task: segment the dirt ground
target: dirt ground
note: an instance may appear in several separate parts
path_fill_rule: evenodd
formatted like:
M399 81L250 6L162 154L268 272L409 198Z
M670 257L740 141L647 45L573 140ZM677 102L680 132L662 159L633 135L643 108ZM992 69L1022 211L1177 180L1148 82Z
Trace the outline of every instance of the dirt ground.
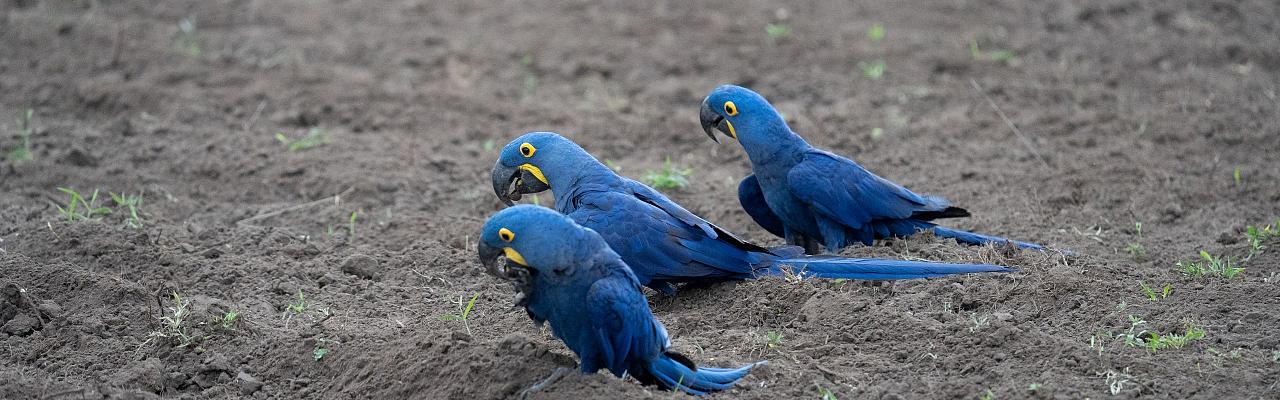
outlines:
M1280 5L1273 1L1099 1L935 0L814 2L784 8L765 1L661 2L232 0L180 1L0 0L0 157L19 143L19 115L32 108L32 161L5 160L0 170L0 398L509 398L575 358L513 305L511 287L483 273L474 256L474 239L484 218L500 208L486 177L500 146L527 130L558 130L635 178L669 160L692 171L690 188L667 193L698 214L756 241L780 245L740 211L734 189L750 167L736 143L714 145L699 130L696 111L703 96L719 83L740 83L766 94L808 141L853 158L877 173L921 192L942 195L975 214L951 225L1071 249L1079 256L961 246L927 237L847 250L847 254L1007 264L1020 272L870 285L857 282L767 280L685 288L673 299L649 292L654 312L672 334L675 349L706 365L727 366L768 359L736 387L711 398L908 398L1280 398L1280 239L1252 257L1244 227L1271 224L1280 216ZM608 374L566 377L535 398L672 397ZM1230 258L1245 271L1234 278L1188 276L1174 265L1203 251ZM112 214L70 223L58 210L68 198L59 186L99 195ZM1190 325L1205 335L1179 348L1148 349L1126 345L1125 334L1184 334ZM108 192L142 194L141 228L128 226L129 212L106 198ZM328 143L292 151L275 136L295 141L314 131ZM466 322L449 318L476 295Z

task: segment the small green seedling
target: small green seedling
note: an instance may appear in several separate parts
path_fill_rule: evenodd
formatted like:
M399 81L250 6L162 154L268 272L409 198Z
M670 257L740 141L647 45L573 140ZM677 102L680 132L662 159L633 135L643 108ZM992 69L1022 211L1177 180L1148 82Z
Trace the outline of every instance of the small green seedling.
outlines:
M1237 186L1241 185L1242 181L1242 177L1241 176L1242 172L1242 168L1237 166L1234 170L1233 173L1233 177L1234 181Z
M478 298L479 294L478 292L466 303L465 308L462 304L461 297L459 299L457 304L459 305L459 313L441 316L441 319L445 321L461 321L464 323L464 327L468 335L472 335L469 326L469 314L473 308Z
M1150 301L1155 301L1167 298L1171 292L1171 285L1167 283L1163 286L1162 290L1158 292L1152 288L1148 286L1143 282L1139 281L1140 286L1143 293Z
M644 176L643 180L652 187L659 189L681 189L686 187L690 184L686 178L692 173L692 169L681 169L674 166L668 156L664 163L664 168L659 171L650 171Z
M232 309L224 313L224 314L220 321L221 328L224 330L234 330L238 319L240 315L239 311Z
M19 136L19 143L12 148L8 153L7 159L11 165L15 165L32 160L33 156L31 149L31 140L32 130L30 122L33 115L33 110L29 108L18 118L18 123L20 127Z
M132 195L118 194L108 191L109 195L116 204L117 207L126 207L129 211L129 216L126 220L126 226L137 229L143 227L143 221L140 217L139 210L142 206L143 200L142 194Z
M973 324L974 325L969 328L970 332L975 332L984 328L989 325L989 316L984 316L980 317L975 313L970 313L970 319Z
M819 385L815 382L820 396L820 400L838 400L837 396L829 389L826 388Z
M886 62L882 59L878 59L869 63L859 62L858 65L862 72L864 77L871 79L880 79L886 71Z
M777 43L791 38L792 34L792 30L791 26L785 23L770 23L765 28L766 34L771 44L772 43Z
M487 139L483 142L482 147L484 151L489 152L493 151L495 147L495 141L492 139Z
M1277 219L1275 225L1269 225L1260 229L1252 225L1247 226L1245 233L1249 246L1249 254L1245 258L1246 262L1254 256L1262 252L1265 248L1264 243L1276 238L1280 237L1280 229L1276 229L1280 226L1280 219Z
M56 206L60 214L70 222L91 220L101 216L109 214L111 210L98 204L98 197L99 191L95 189L89 199L85 199L79 192L69 188L59 187L58 190L69 195L69 199L66 207L60 206Z
M336 343L338 342L326 339L321 338L316 341L314 349L312 354L315 361L318 362L324 357L331 352L331 349L326 345L331 342Z
M1145 247L1141 244L1142 238L1142 222L1135 222L1135 229L1137 237L1137 241L1129 244L1126 249L1136 261L1143 261L1146 257Z
M867 30L866 35L869 40L873 42L877 42L885 38L885 29L883 25L879 23L875 23Z
M520 63L521 71L523 78L523 92L526 97L531 96L538 86L539 82L538 77L532 67L535 59L531 53L527 53L521 58Z
M199 57L202 53L196 23L191 17L187 17L180 20L178 24L180 33L179 46L187 55L194 58Z
M1028 391L1036 392L1043 388L1043 384L1039 383L1032 383L1028 385Z
M783 339L783 335L779 332L775 331L769 331L765 333L766 345L769 348L775 348L780 347Z
M292 302L287 305L287 311L291 312L295 314L302 314L307 310L308 306L305 296L302 290L300 288L297 293L296 300Z
M974 39L970 41L969 46L972 58L978 60L1005 62L1005 63L1012 64L1017 62L1016 54L1014 52L1006 50L999 50L987 52L984 52L979 49L978 41Z
M879 139L883 136L884 132L883 128L877 127L876 127L871 130L870 135L871 139Z
M991 389L986 389L984 393L978 398L981 400L995 400L996 398L995 394L994 393Z
M1230 256L1216 257L1202 250L1199 255L1204 262L1192 261L1180 261L1175 264L1179 270L1186 274L1194 277L1205 276L1216 276L1229 279L1235 277L1243 272L1245 268L1235 266L1232 262Z
M190 345L196 338L187 333L185 322L190 314L190 300L185 299L176 291L172 291L170 298L172 305L165 308L169 311L160 317L161 325L160 330L154 331L149 334L152 338L162 338L171 340L179 347L184 347Z
M329 143L329 137L327 133L324 129L316 128L310 128L305 136L296 140L292 140L285 136L283 132L277 132L275 136L276 140L286 147L291 152L295 152L308 150L317 147L325 145Z
M355 232L357 217L357 212L353 211L348 219L347 227L348 229L348 238L355 238Z

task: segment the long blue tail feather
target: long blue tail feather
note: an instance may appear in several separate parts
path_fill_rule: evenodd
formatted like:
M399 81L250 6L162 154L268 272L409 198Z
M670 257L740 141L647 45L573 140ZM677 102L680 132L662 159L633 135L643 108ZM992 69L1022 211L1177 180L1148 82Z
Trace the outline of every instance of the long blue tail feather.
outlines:
M936 236L955 239L958 242L971 245L984 245L988 243L998 244L1011 243L1021 248L1039 250L1043 250L1043 246L1038 244L1031 243L1012 240L996 236L985 235L971 232L947 228L938 226L932 228Z
M821 278L834 279L888 280L918 279L944 276L958 274L992 272L1013 272L1011 268L987 264L959 264L935 262L879 259L849 258L830 256L798 256L774 260L768 267L757 270L758 275L783 275L784 268L789 268L792 273Z

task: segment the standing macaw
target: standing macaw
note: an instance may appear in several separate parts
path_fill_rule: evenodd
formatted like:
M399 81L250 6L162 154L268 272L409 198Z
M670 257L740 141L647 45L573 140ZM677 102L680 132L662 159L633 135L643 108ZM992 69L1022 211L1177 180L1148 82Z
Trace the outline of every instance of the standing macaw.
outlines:
M575 143L555 133L534 132L520 136L505 146L492 172L493 190L508 206L525 194L552 190L557 210L581 224L598 232L634 271L641 284L668 294L674 293L673 283L707 280L749 279L765 275L781 275L790 267L792 272L826 278L886 280L923 278L973 272L1009 272L1008 268L992 265L960 264L802 255L803 249L792 246L769 249L747 242L691 213L652 188L616 174Z
M738 189L740 204L757 223L773 234L786 239L787 243L802 246L808 254L816 254L821 243L830 253L857 242L870 246L875 239L909 236L923 230L931 230L939 237L952 238L963 244L1010 243L1022 248L1041 249L1041 245L937 226L932 220L970 216L969 212L938 196L922 196L872 173L850 159L813 147L789 128L777 111L760 95L748 89L732 85L723 85L713 90L700 105L700 122L707 135L718 142L712 130L717 129L741 144L751 162L753 173L742 180Z
M579 358L581 372L590 374L605 368L620 378L628 373L642 383L699 395L712 391L727 389L744 376L755 364L734 368L700 368L683 355L670 351L669 337L662 324L653 316L636 275L596 232L582 227L564 216L544 207L522 205L499 211L484 224L477 248L480 260L489 273L514 283L518 291L517 306L522 306L537 325L549 321L553 335L563 341ZM558 370L551 378L530 389L535 390L559 378L563 371ZM507 262L500 266L497 260L501 255Z

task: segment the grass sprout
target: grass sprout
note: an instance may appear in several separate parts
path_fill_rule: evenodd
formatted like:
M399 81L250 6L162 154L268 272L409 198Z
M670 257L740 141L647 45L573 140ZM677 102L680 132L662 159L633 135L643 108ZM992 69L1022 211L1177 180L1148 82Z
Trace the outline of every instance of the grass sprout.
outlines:
M792 27L785 23L771 23L765 26L765 31L770 43L775 43L787 40L791 38L793 33Z
M223 330L235 330L240 313L239 311L233 309L226 311L220 320L220 325Z
M187 333L186 324L187 319L190 315L190 300L183 298L177 291L173 291L169 297L171 305L166 308L167 312L160 316L161 325L160 329L149 334L150 339L160 338L169 340L175 343L179 347L184 347L190 345L196 338Z
M30 122L33 115L33 110L29 108L17 119L20 128L19 135L19 143L9 150L6 160L12 165L14 165L33 160L33 155L31 148L31 140L32 130Z
M132 195L118 194L109 191L108 193L115 203L117 207L123 207L127 208L129 212L129 216L126 220L126 226L137 229L142 228L144 223L140 215L139 210L142 206L143 200L142 194Z
M1208 276L1215 276L1229 279L1237 276L1245 271L1243 267L1239 267L1232 263L1230 256L1216 257L1211 255L1207 252L1203 250L1199 252L1202 261L1189 260L1176 262L1176 267L1182 272L1193 277Z
M307 310L308 306L305 295L300 288L297 293L296 300L290 303L286 306L286 310L295 314L302 314Z
M469 315L475 304L480 293L476 293L463 307L462 297L459 298L457 303L459 307L459 312L455 314L451 314L442 316L441 319L445 321L462 321L465 329L468 335L471 335L471 331L469 327Z
M1008 64L1014 64L1018 62L1016 55L1014 52L1007 50L998 50L986 52L980 50L977 39L970 40L969 46L971 57L976 60L1004 62Z
M1172 288L1170 284L1166 283L1160 291L1158 292L1144 283L1139 281L1140 286L1143 293L1150 301L1155 301L1167 298L1171 293Z
M858 66L862 72L864 77L871 79L880 79L886 71L887 67L885 61L882 59L877 59L869 63L859 61Z
M838 400L837 396L829 389L826 388L819 385L815 382L820 396L820 400Z
M282 131L275 134L275 139L287 148L291 152L305 151L313 148L325 145L329 143L329 137L327 133L324 129L316 128L310 128L305 136L296 140L289 139Z
M1142 222L1135 222L1135 229L1137 237L1136 241L1127 245L1126 251L1130 253L1134 260L1139 262L1145 259L1147 254L1145 248L1141 242L1142 240Z
M658 189L681 189L687 187L689 183L686 177L692 174L692 169L687 168L683 169L674 166L669 157L667 157L662 170L647 172L643 179L645 183Z
M1280 226L1280 219L1277 219L1274 225L1265 226L1260 229L1252 225L1247 226L1245 232L1249 247L1249 253L1245 258L1246 262L1254 256L1261 253L1266 247L1264 243L1280 237L1280 229L1276 229Z
M194 58L201 56L202 52L196 23L194 19L190 17L185 17L179 21L178 25L180 35L178 44L181 50L189 56Z
M765 343L768 348L775 348L780 347L783 339L783 335L779 332L775 331L767 331L765 334Z
M99 191L95 189L88 199L87 199L77 191L69 188L59 187L58 190L70 196L66 206L56 206L60 214L70 222L91 220L110 213L111 209L98 205L98 198Z
M869 40L873 42L877 42L885 38L885 29L883 25L879 23L875 23L867 30L866 35Z

